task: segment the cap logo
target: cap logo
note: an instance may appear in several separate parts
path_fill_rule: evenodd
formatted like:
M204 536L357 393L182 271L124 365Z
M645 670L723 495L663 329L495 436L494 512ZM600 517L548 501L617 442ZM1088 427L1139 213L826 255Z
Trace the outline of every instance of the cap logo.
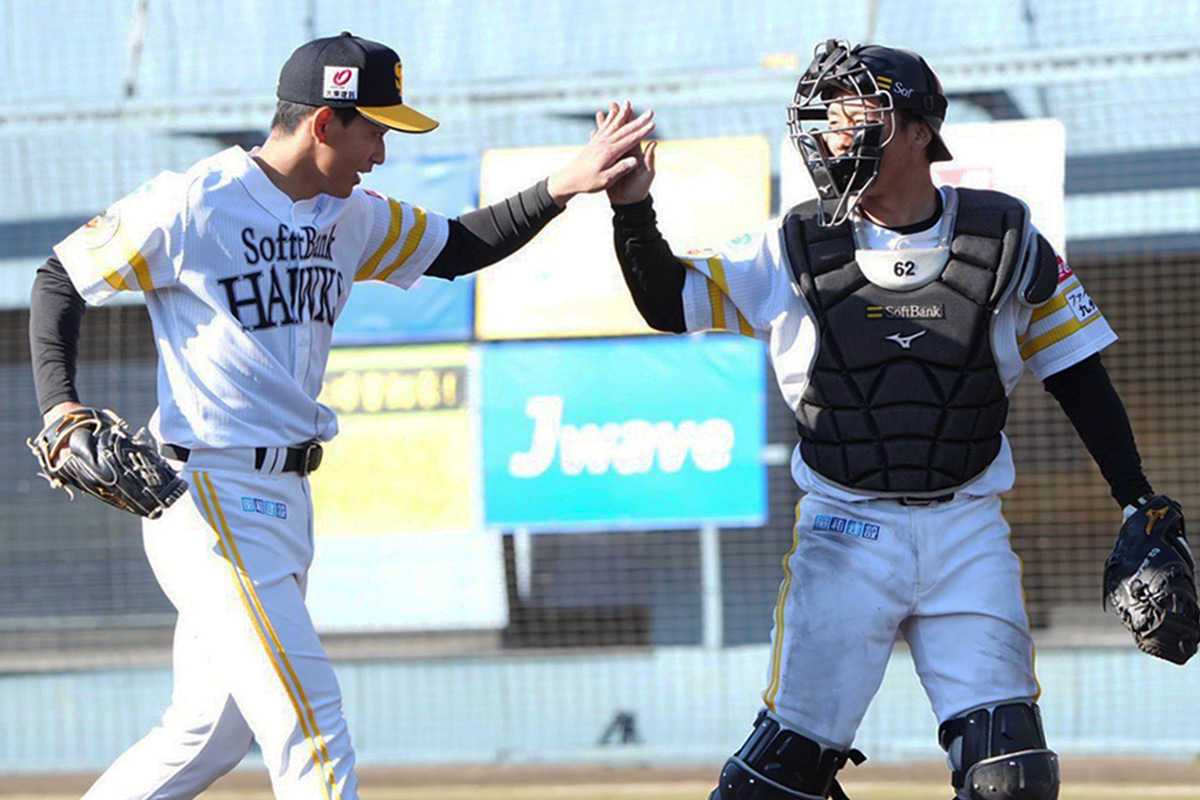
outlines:
M875 79L880 89L907 98L913 95L913 89L905 86L902 82L896 81L892 78L887 76L880 76Z
M397 91L400 95L403 95L402 80L402 62L397 61L394 68L395 79L395 83Z
M324 79L323 98L327 100L358 100L358 85L359 71L358 67L324 66Z

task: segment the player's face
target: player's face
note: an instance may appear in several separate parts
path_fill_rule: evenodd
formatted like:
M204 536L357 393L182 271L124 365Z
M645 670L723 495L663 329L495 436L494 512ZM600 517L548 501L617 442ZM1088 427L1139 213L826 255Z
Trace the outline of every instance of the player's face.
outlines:
M824 142L833 157L839 157L845 154L852 146L855 135L869 124L885 123L881 141L887 141L891 132L891 114L881 111L875 101L851 95L843 95L830 100L826 109L827 127L822 136Z
M348 125L343 125L336 115L332 115L326 124L324 146L317 162L325 183L324 192L336 197L348 197L353 189L361 180L360 175L371 171L373 167L384 163L386 156L384 137L389 130L360 115L355 117Z

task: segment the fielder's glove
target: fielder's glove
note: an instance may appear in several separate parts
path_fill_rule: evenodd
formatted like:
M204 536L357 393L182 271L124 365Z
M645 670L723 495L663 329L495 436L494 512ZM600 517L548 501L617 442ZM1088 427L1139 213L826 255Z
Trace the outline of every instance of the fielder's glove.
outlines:
M111 411L84 407L70 412L49 424L35 437L26 441L41 466L41 474L53 487L66 489L73 499L74 489L95 497L112 506L151 519L155 518L187 491L187 484L159 454L153 438L143 429L132 435L125 421Z
M1125 521L1104 569L1104 592L1124 624L1133 634L1138 647L1146 653L1179 664L1184 664L1196 653L1200 634L1200 617L1194 573L1195 565L1185 538L1184 521L1180 505L1163 494L1142 503Z

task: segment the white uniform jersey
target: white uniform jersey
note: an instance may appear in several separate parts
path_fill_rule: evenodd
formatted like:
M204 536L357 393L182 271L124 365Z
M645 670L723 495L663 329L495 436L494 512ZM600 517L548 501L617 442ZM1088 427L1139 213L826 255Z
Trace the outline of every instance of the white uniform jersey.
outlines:
M795 282L787 258L781 217L760 233L743 235L728 242L721 252L690 254L682 259L688 269L682 297L688 331L725 330L765 340L782 395L793 411L797 409L816 355L818 336L815 319ZM1011 394L1026 366L1042 380L1102 350L1117 338L1072 271L1060 256L1057 290L1049 301L1035 309L1023 304L1014 291L1000 308L993 329L993 351L1006 394ZM903 234L861 220L858 230L867 249L904 251L937 247L947 214L938 223L919 233ZM1002 437L1002 448L990 467L958 492L971 496L986 496L1010 490L1015 477L1012 454L1006 437ZM868 495L850 492L822 478L804 463L797 445L792 458L792 474L800 489L851 502L869 499ZM953 188L942 187L943 207L951 206Z
M445 217L357 188L345 199L322 195L295 203L271 182L249 153L236 146L200 162L185 173L162 173L61 242L54 249L81 295L91 304L102 304L120 291L144 291L159 354L158 393L162 440L191 448L285 447L313 439L328 441L338 432L335 413L316 399L322 387L334 322L343 309L354 281L377 280L408 289L430 265L445 245L449 227Z

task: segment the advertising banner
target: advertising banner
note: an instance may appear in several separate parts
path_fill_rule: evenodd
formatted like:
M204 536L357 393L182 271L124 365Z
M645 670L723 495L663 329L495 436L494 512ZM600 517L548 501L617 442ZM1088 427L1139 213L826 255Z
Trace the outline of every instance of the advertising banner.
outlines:
M339 413L340 434L326 446L323 464L311 477L317 550L309 586L310 607L315 621L324 629L436 630L502 627L508 620L502 549L498 536L482 529L480 508L472 381L472 353L465 344L333 350L320 399Z
M643 334L650 332L631 301L614 252L610 204L602 193L573 198L570 212L559 217L525 247L499 265L483 271L477 276L476 333L483 339ZM667 141L659 145L653 194L660 227L676 253L717 244L737 234L758 229L768 217L770 196L770 155L768 141L760 137ZM569 161L579 148L548 148L544 149L488 151L481 166L482 203L494 202L529 186Z
M706 522L743 526L762 524L766 517L766 485L761 453L765 438L765 355L760 343L731 336L496 344L485 349L483 367L483 414L486 522L500 529L565 530L690 527Z

